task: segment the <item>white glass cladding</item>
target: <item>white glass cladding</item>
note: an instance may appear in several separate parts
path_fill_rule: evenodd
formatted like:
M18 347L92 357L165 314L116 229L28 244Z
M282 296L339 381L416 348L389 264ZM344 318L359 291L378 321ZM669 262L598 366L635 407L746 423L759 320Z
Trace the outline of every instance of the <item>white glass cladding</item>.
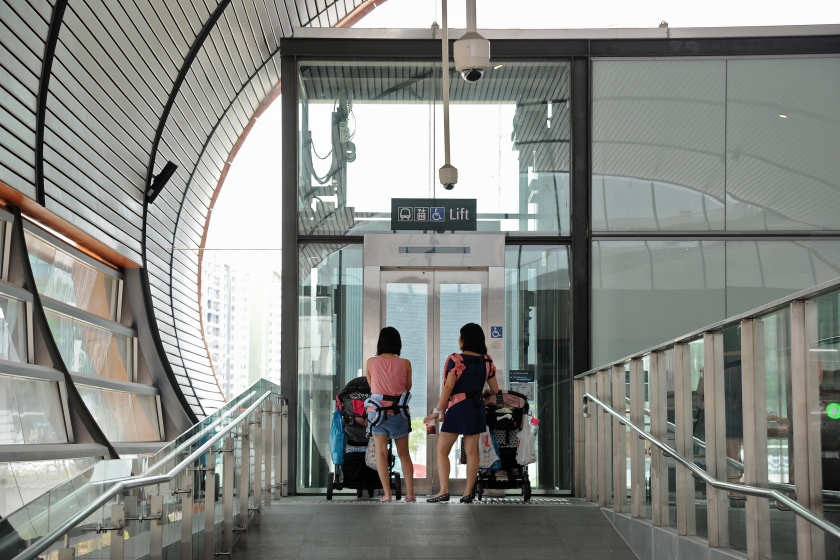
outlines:
M68 441L65 426L62 406L57 382L19 377L14 377L0 374L0 445L13 444L37 444L64 443Z
M635 240L631 241L597 241L593 243L592 262L592 310L593 364L597 365L621 358L694 330L840 276L840 241L683 241Z
M594 231L801 230L840 230L840 95L840 61L839 57L736 60L593 61L593 147L592 226Z
M132 352L133 348L133 338L90 324L50 310L44 310L53 336L67 368L72 372L130 382L134 381Z
M160 441L161 437L159 425L158 409L156 397L152 395L142 395L104 389L81 385L77 385L80 395L97 423L111 442L137 442Z
M25 307L24 302L11 298L0 296L0 360L6 360L18 362L27 362L26 344Z
M593 66L592 222L594 231L663 230L724 230L726 61L594 61Z

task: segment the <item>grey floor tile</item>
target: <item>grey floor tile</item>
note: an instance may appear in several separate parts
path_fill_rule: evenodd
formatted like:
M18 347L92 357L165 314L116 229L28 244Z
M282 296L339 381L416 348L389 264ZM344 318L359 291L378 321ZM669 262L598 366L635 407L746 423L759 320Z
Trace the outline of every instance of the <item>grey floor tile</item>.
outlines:
M387 533L391 527L391 518L387 517L373 520L368 520L361 516L356 520L352 520L348 517L339 518L333 517L318 518L316 515L308 529L307 534L359 535L359 536L385 532Z
M257 547L240 548L234 550L234 557L243 560L289 560L297 558L301 543L280 546L266 547L261 546Z
M613 534L604 534L597 536L564 536L563 539L569 548L609 548L630 550L629 546L618 533L613 531Z
M451 543L452 546L465 546L476 547L482 543L482 539L470 532L454 533L441 533L433 531L413 532L399 532L395 533L392 529L391 538L391 544L392 548L403 546L426 546Z
M397 559L473 559L480 560L481 554L478 546L474 546L464 545L459 543L450 545L407 546L392 544L391 549L391 559Z
M534 524L510 525L502 523L482 524L476 523L475 534L480 535L508 535L512 538L519 536L548 535L557 535L557 528L552 524Z
M338 559L342 560L349 559L389 559L390 555L390 547L386 545L303 545L298 552L298 558L317 559Z
M530 546L524 545L518 546L501 547L493 546L490 547L486 546L481 546L481 560L571 560L573 557L570 551L564 547L543 546L543 547Z
M475 536L481 546L496 546L505 547L514 546L520 543L521 539L514 533L502 531L496 534L480 534ZM536 547L566 547L565 541L558 535L554 534L545 535L541 533L540 535L528 535L525 544Z
M587 548L585 549L569 549L574 560L638 560L638 558L630 549L595 549Z
M599 516L568 516L564 515L560 516L549 516L557 527L573 527L584 526L607 527L613 527L608 518L599 512Z
M564 537L588 537L599 538L602 536L620 536L618 532L610 525L605 526L601 525L593 526L595 525L571 526L558 524L556 527L557 534Z

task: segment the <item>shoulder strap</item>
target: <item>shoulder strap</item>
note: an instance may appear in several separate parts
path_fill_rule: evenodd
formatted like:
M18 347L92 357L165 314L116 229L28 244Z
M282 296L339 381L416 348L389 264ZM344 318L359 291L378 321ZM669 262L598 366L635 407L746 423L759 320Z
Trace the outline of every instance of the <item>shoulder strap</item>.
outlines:
M444 363L443 380L444 385L447 378L450 373L454 373L456 375L456 379L459 378L465 369L462 356L458 353L454 353L449 355ZM453 366L451 370L447 370L446 367L450 359L453 361Z
M496 373L496 368L490 355L486 354L484 356L486 367L486 380L487 380Z

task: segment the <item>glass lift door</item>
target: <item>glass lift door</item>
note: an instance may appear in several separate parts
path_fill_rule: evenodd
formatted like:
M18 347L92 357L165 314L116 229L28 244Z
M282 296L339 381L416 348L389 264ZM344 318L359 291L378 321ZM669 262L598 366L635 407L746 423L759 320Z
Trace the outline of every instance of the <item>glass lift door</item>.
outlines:
M415 490L417 494L433 494L440 489L440 476L437 471L435 447L437 436L427 436L422 419L436 404L440 394L443 363L449 354L459 351L458 340L461 325L471 322L479 323L487 333L487 319L488 269L436 269L430 268L422 270L382 270L380 278L381 316L380 327L393 326L400 332L403 345L402 356L412 362L413 380L411 408L412 416L412 432L408 443L415 469ZM450 457L450 493L463 492L465 466L459 464L460 441L453 447Z

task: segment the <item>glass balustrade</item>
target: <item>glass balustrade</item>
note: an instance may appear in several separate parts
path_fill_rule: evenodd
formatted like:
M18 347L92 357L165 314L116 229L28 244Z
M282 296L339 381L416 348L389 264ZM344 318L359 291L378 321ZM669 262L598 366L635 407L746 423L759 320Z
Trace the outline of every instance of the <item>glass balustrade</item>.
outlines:
M796 558L804 541L811 550L811 558L830 558L840 542L831 531L818 529L814 519L822 518L836 526L840 518L840 374L840 278L681 336L672 332L663 343L577 376L575 394L584 400L574 419L584 440L575 482L587 499L644 523L705 541L712 548L728 548L755 557ZM808 513L791 511L794 500L818 518L807 519ZM632 330L633 321L616 323L617 330ZM636 446L640 436L631 425L652 437ZM622 500L625 484L630 501Z

